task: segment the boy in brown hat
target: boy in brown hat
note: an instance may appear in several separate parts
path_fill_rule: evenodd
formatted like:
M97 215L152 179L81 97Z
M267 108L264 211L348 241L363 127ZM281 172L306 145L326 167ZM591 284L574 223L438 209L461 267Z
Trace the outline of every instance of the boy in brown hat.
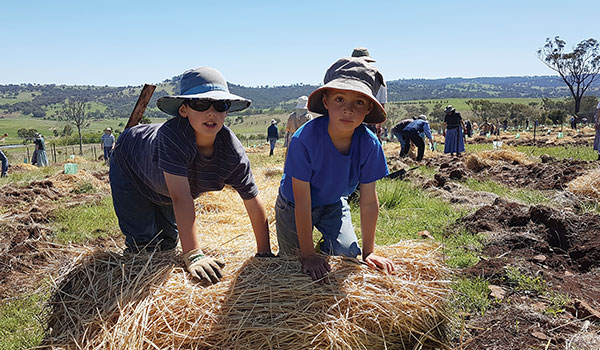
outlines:
M308 103L308 110L324 115L308 122L298 129L291 139L278 197L275 205L277 234L280 254L289 255L299 252L304 272L310 275L314 281L325 277L330 268L326 260L315 252L312 241L312 231L314 226L324 235L318 249L324 254L356 257L362 253L362 258L371 267L391 272L395 269L391 260L373 254L375 231L378 214L378 201L374 182L388 174L387 164L381 145L377 139L362 123L381 123L386 117L384 109L375 96L382 78L377 69L362 58L350 58L339 59L327 70L324 80L325 84L310 95ZM361 251L352 225L347 197L360 184L361 231L363 243Z

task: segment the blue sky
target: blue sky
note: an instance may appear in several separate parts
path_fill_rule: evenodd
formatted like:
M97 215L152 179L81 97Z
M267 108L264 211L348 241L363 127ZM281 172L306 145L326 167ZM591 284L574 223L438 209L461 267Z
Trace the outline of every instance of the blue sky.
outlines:
M0 11L0 32L3 36L0 54L0 84L39 83L122 86L161 82L190 68L209 66L219 69L229 82L250 86L264 85L319 84L327 67L339 57L348 56L355 46L367 47L386 79L537 75L554 75L552 71L537 59L536 52L548 37L560 36L571 47L582 40L590 38L600 39L600 1L587 0L568 3L561 1L326 1L125 1L4 1Z

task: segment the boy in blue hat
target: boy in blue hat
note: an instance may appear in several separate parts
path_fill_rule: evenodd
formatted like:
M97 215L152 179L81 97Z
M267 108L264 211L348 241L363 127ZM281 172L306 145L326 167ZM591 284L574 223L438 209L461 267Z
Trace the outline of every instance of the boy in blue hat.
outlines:
M175 117L162 124L138 125L125 130L120 136L110 158L110 170L109 175L114 206L128 251L174 249L180 240L187 269L194 277L214 283L222 278L221 269L224 265L222 261L204 255L200 247L193 200L204 192L221 190L226 184L232 186L242 197L255 234L259 256L270 256L269 233L265 209L258 196L258 192L244 148L231 130L223 125L228 111L239 111L248 107L252 101L230 93L225 78L216 70L207 66L184 72L180 80L180 95L161 97L157 103L158 108Z
M391 260L373 254L379 205L374 183L389 173L381 145L376 137L363 123L382 123L386 117L383 105L374 97L383 79L377 69L362 58L349 57L338 60L327 70L324 80L324 85L309 95L308 110L324 115L308 122L295 132L291 140L275 207L277 235L281 255L290 255L299 253L304 272L310 275L313 280L320 280L331 270L326 260L315 252L312 239L312 231L315 226L323 235L319 248L320 253L355 257L361 254L363 259L370 267L381 269L389 273L394 271L394 265ZM362 251L359 247L351 220L347 197L360 184Z

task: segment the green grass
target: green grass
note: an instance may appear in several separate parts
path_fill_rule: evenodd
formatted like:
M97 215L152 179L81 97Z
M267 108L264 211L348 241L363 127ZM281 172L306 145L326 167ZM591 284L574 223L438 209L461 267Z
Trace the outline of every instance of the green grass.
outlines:
M484 236L476 234L473 234L465 230L460 230L457 232L452 232L448 233L444 240L446 259L446 263L449 267L456 268L465 268L473 266L479 262L480 258L480 253L483 248Z
M539 158L543 153L559 159L576 159L589 161L596 160L599 154L590 147L582 146L552 146L548 147L526 146L516 146L515 149L533 158Z
M27 171L11 172L9 168L8 177L0 178L0 187L10 183L21 183L26 184L32 181L38 181L62 171L62 168L55 166L50 166L44 167L37 168Z
M520 201L526 204L534 205L538 204L546 203L550 200L540 191L521 188L511 188L507 186L491 180L479 180L472 178L470 178L463 182L467 187L474 191L481 191L490 192L502 197Z
M114 236L120 234L117 218L114 212L111 197L104 197L100 202L80 205L70 208L58 209L53 214L54 218L53 222L55 234L54 241L65 244L70 243L80 243L100 237Z
M545 295L548 291L545 280L540 276L534 276L527 274L521 272L518 268L511 266L506 266L505 271L508 284L512 286L515 291L520 292L527 294L533 293L537 295Z
M474 278L459 278L454 281L451 286L455 293L452 296L450 302L450 307L458 312L473 313L478 313L483 315L490 308L491 302L488 296L490 292L488 288L488 281L480 277L476 277Z
M419 231L428 230L434 237L441 238L447 225L460 217L463 213L453 208L450 204L432 196L414 186L410 182L385 179L377 182L377 191L380 203L379 219L377 225L376 244L381 245L393 244L402 239L417 239ZM358 202L351 202L351 209L354 223L358 233L360 226L360 215Z
M0 349L7 350L16 349L24 349L33 347L39 345L43 337L44 331L44 327L40 317L43 312L42 305L44 301L43 296L33 294L1 302L0 305Z

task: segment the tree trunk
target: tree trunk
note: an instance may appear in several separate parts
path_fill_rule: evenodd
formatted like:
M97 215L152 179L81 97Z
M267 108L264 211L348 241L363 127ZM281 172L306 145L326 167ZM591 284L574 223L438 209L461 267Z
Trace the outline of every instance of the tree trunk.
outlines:
M81 133L80 126L76 126L78 127L79 143L79 148L81 157L83 155L82 142L82 137Z
M577 116L579 112L581 103L582 96L578 96L574 98L575 102L575 116Z

